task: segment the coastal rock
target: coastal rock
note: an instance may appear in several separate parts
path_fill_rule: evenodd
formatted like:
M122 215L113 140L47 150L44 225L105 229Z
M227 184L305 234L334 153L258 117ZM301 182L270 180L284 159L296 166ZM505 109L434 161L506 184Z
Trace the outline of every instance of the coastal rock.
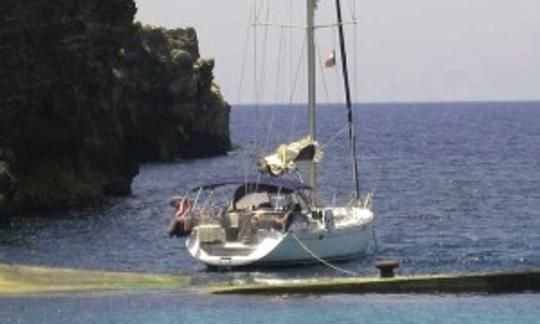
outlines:
M193 28L181 28L170 30L137 24L134 40L126 49L120 72L130 94L136 94L130 105L135 108L134 119L136 132L134 137L136 152L141 160L170 160L178 158L198 158L224 154L230 149L229 128L229 119L230 107L223 99L218 87L213 80L214 61L200 57L197 35Z
M66 0L51 1L41 0L7 0L2 2L0 13L0 51L3 63L0 67L0 116L2 121L0 139L1 160L10 172L9 188L2 186L0 194L4 201L2 205L17 209L39 209L75 205L99 198L106 194L125 194L130 192L131 179L137 172L138 167L129 145L129 124L124 117L129 111L116 94L120 88L112 71L124 39L129 38L133 28L132 22L136 9L133 1L119 0L80 1Z
M230 145L228 130L229 109L212 78L213 61L200 59L196 34L193 29L166 30L157 28L145 28L132 22L136 9L133 0L4 0L0 5L0 213L16 210L39 210L80 205L99 199L106 195L129 195L132 179L137 173L140 160L166 160L207 156L226 153Z

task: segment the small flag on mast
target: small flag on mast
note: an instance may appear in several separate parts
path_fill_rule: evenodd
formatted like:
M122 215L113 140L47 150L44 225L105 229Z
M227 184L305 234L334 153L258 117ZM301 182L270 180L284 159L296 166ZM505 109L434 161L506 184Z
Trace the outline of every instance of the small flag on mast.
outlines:
M331 68L335 66L336 64L335 50L333 50L326 59L324 65L327 68Z

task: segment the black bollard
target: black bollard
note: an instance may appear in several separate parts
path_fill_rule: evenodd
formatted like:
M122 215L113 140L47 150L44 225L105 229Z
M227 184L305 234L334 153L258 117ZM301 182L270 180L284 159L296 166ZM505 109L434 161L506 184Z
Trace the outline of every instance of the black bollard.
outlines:
M382 261L376 262L375 267L379 269L380 271L380 277L383 278L392 278L395 276L394 271L394 269L399 267L399 263L398 261L388 260L384 260L386 261Z

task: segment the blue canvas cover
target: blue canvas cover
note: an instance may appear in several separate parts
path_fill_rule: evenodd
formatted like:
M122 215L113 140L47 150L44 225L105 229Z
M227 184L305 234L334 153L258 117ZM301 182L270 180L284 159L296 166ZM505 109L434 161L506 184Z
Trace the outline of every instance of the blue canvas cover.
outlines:
M239 185L258 186L292 192L302 190L309 190L313 189L309 185L293 179L261 175L253 175L249 176L234 176L216 179L207 183L198 186L193 188L192 191L197 191L201 189L205 190L228 185Z

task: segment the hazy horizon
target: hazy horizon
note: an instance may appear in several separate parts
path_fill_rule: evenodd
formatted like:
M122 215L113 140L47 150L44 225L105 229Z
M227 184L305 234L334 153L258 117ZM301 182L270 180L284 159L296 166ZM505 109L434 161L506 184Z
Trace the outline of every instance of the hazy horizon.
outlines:
M402 105L415 104L419 105L426 104L426 105L433 104L469 104L510 103L524 104L531 103L533 104L540 103L540 100L506 100L501 100L429 100L417 101L413 100L409 101L361 101L353 102L353 105ZM283 103L279 102L244 102L238 103L231 104L237 106L256 106L254 105L263 106L288 105L297 106L306 105L306 102L294 102L290 103L286 102ZM324 102L324 105L344 105L344 101L336 101L334 102Z
M504 1L500 0L457 0L450 2L439 0L409 0L406 4L393 0L343 0L345 19L349 18L355 5L358 22L356 29L347 26L348 35L356 34L356 52L353 40L348 41L354 97L359 103L422 102L540 101L540 21L535 14L540 11L540 2L529 0ZM143 23L173 28L193 26L197 31L202 56L216 58L215 77L227 101L236 104L305 102L305 87L301 84L294 95L289 97L286 93L293 85L294 73L292 68L280 65L297 66L294 62L299 55L303 38L303 31L292 31L282 37L279 28L268 28L268 48L261 44L266 28L257 27L258 66L265 62L265 71L256 76L251 72L253 63L246 64L242 87L241 80L242 61L253 0L216 1L208 0L188 0L173 3L163 0L136 0L138 8L137 19ZM267 14L271 22L303 24L304 1L274 0L270 7L260 7L260 21L265 21ZM318 100L325 102L341 102L343 96L339 66L335 71L325 70L326 86L320 77L318 84ZM318 48L321 58L336 48L335 35L322 28L319 32ZM334 22L333 1L322 0L317 15L320 23ZM286 45L295 41L298 45L289 45L286 54L281 53L274 44L280 44L284 36ZM255 89L251 86L257 76L260 88ZM248 49L254 42L252 27ZM298 84L306 72L302 66ZM248 51L248 60L256 57Z

